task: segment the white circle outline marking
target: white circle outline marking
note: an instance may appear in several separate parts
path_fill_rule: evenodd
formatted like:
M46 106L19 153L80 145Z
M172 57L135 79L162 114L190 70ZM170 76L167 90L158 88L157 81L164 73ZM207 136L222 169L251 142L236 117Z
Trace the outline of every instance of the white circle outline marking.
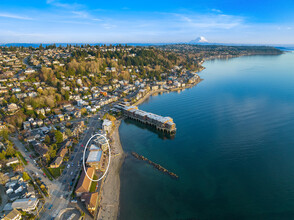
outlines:
M96 134L94 135L90 138L86 144L85 149L84 147L83 158L83 168L86 175L88 179L90 179L92 181L97 182L104 178L104 177L108 171L110 163L111 156L110 147L109 143L107 139L104 135L100 134ZM89 177L86 171L85 162L85 153L89 143L92 139L93 138L98 135L101 136L106 139L108 145L109 153L109 159L108 164L106 170L102 176L103 177L101 177L97 180L93 180L93 179Z

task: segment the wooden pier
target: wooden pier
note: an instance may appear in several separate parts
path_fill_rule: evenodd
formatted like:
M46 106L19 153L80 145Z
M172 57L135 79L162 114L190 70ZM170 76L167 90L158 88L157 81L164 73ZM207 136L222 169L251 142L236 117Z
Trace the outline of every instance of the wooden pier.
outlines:
M154 127L158 130L163 132L170 133L172 134L176 132L176 125L171 117L165 117L151 113L144 111L140 110L135 106L127 106L123 105L119 104L121 105L117 105L114 107L120 110L121 110L124 115L125 116L132 119L140 122Z

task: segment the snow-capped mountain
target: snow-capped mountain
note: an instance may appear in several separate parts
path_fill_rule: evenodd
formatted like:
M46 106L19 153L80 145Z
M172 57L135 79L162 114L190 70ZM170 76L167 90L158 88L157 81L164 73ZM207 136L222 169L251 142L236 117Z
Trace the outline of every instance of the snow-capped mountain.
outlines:
M194 44L204 43L208 43L208 41L205 37L201 36L197 38L196 39L189 42L189 43Z

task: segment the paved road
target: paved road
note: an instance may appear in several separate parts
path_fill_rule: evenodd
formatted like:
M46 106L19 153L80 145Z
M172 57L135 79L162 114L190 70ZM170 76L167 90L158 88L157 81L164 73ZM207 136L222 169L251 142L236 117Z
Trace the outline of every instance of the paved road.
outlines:
M51 201L56 201L56 197L60 197L59 196L56 192L59 192L57 191L62 190L62 184L58 181L57 180L51 181L46 177L43 176L43 171L37 167L33 160L29 157L30 153L29 150L27 153L25 150L25 146L16 138L12 137L11 139L22 154L23 155L24 155L26 159L29 163L25 167L25 171L29 173L34 172L32 173L38 174L38 178L39 176L43 182L46 184L49 189L49 193L50 197L44 197L45 201L45 208L50 206L47 205L51 203ZM51 215L47 215L48 218L46 219L51 219ZM43 219L42 216L43 213L41 212L40 216L42 220Z
M59 184L60 184L60 188L53 191L52 193L52 197L50 205L47 205L42 214L41 219L51 219L51 217L56 217L61 210L65 209L68 205L70 201L72 192L73 192L73 188L78 180L78 175L82 168L82 164L80 163L83 153L84 147L81 145L85 146L87 142L94 132L98 131L98 129L101 125L101 121L97 118L100 117L100 114L89 118L87 129L82 136L79 143L76 145L75 150L70 157L71 159L66 166L70 165L69 168L66 167L62 175L58 180Z
M49 220L58 216L59 212L64 209L68 207L70 201L73 188L78 180L78 175L82 169L82 165L81 160L83 155L83 151L86 144L90 137L95 133L101 128L102 122L99 118L100 118L111 108L109 105L104 107L98 113L98 114L90 118L89 117L87 128L82 136L81 135L80 141L76 146L74 152L70 155L70 159L71 158L66 166L69 164L69 168L66 167L64 173L60 176L58 180L51 181L46 177L42 175L43 172L36 166L31 158L29 158L30 152L26 152L24 146L18 139L13 137L11 138L15 145L19 150L25 157L29 162L25 169L32 172L36 173L40 176L42 181L49 187L50 193L50 198L45 198L45 203L44 208L40 214L40 219Z
M2 185L0 185L0 192L1 200L2 200L0 204L0 210L1 212L8 201L8 197L5 191L5 187Z
M28 165L25 166L25 170L32 172L39 175L36 176L40 177L43 182L50 188L51 185L52 187L52 182L46 177L43 176L43 171L37 167L34 161L28 156L32 153L30 151L26 151L26 149L24 145L18 139L14 137L11 137L11 139L14 143L15 145L28 162Z

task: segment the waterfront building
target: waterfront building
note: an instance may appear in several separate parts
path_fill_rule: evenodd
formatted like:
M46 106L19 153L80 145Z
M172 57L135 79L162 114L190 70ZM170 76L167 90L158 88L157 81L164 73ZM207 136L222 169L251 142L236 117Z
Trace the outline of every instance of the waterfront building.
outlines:
M92 181L93 177L94 177L95 169L91 167L88 167L86 170L86 171L88 175L91 179L89 179L86 175L87 174L83 171L80 177L79 181L77 185L76 190L75 192L78 197L82 195L84 193L89 192Z
M99 150L94 150L90 151L90 152L87 159L86 164L91 167L94 167L96 169L101 169L101 162L102 152L99 148Z
M111 121L107 119L106 119L104 120L103 121L103 125L102 123L103 130L109 133L111 131L112 127L112 121Z
M108 148L108 144L107 140L103 137L102 136L98 136L95 140L94 138L94 143L97 144L98 148L99 146L101 150L102 149L103 152L107 150Z
M84 202L86 207L91 214L95 214L93 213L95 212L97 208L98 198L98 192L94 192L96 193L84 193L81 197L81 201Z

